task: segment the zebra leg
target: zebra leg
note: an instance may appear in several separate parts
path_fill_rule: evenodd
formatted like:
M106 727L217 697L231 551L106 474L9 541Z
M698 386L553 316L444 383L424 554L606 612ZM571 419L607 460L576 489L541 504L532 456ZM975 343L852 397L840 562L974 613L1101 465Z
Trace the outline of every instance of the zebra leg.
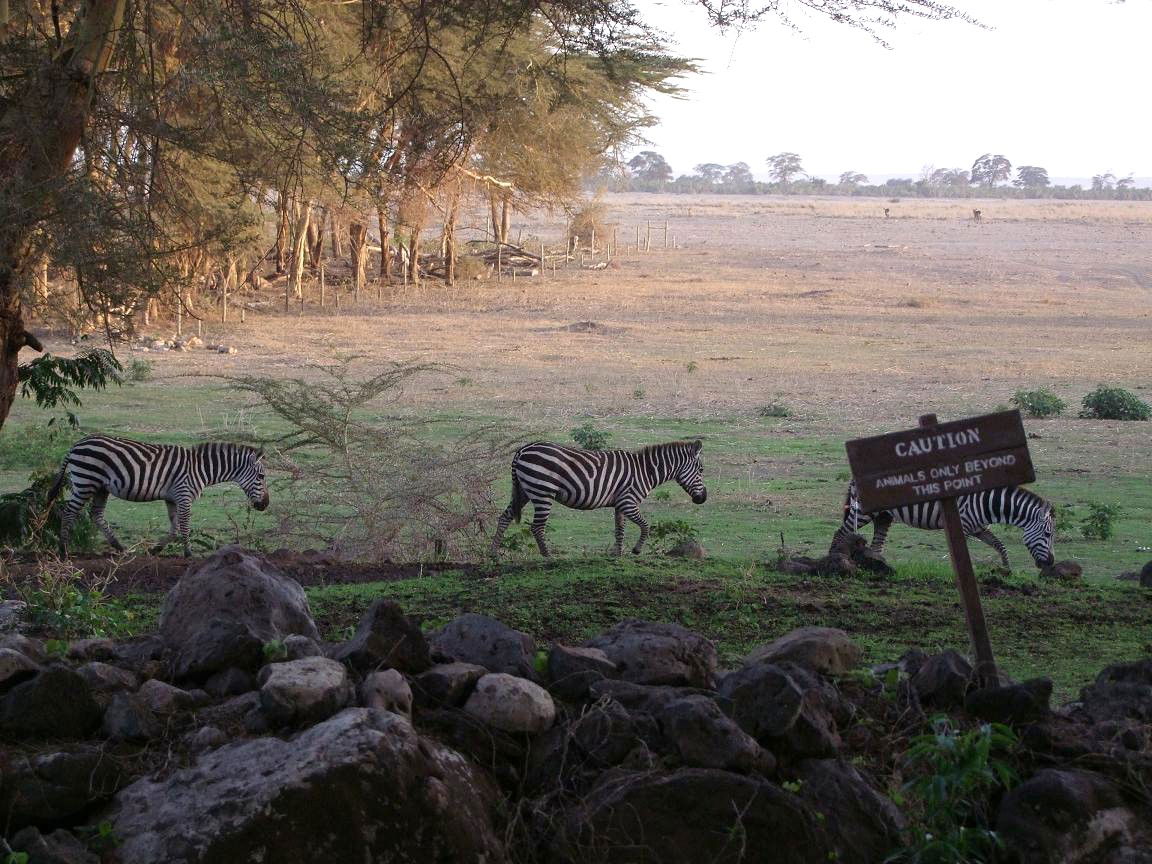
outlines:
M114 534L105 517L105 510L109 494L107 490L101 489L93 495L91 503L91 518L100 530L114 550L124 552L124 547Z
M625 517L623 511L618 507L614 510L615 524L615 537L614 550L613 554L617 557L621 556L624 537L625 524L624 526Z
M648 537L650 528L649 524L641 514L636 503L629 501L618 505L622 514L640 527L640 535L636 545L632 548L632 553L638 555L641 551L644 544Z
M501 542L507 529L515 517L515 515L512 505L509 505L499 518L497 526L491 542L490 553L492 557L496 557L499 552Z
M987 527L983 527L978 531L971 534L973 538L981 541L990 546L997 551L1001 559L1002 565L1006 570L1011 570L1006 547Z
M191 557L190 552L189 536L190 530L190 510L192 502L192 498L183 498L176 503L177 516L176 523L176 530L183 544L183 552L185 558Z
M76 518L88 502L90 493L86 490L77 489L74 485L70 499L61 507L60 516L59 547L59 553L61 557L67 557L67 549Z
M550 557L545 540L545 527L550 514L552 501L544 501L534 502L534 512L531 530L542 556Z
M178 531L177 524L177 508L175 503L165 499L170 525L169 531L160 542L149 550L151 555L158 555L170 543L176 539Z
M877 514L874 518L874 528L873 539L870 548L871 553L877 557L883 557L883 549L886 543L887 535L890 528L893 522L893 516L889 513L885 511Z

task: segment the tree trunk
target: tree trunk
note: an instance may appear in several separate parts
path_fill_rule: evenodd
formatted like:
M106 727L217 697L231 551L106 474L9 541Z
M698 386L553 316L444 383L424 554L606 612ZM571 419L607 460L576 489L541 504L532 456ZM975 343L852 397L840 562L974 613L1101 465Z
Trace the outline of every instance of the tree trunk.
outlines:
M409 245L408 274L410 281L414 288L419 286L419 268L418 259L419 239L422 232L422 227L413 227L410 238Z
M504 243L508 243L510 230L510 209L508 197L505 195L502 200L501 207L501 212L500 233L499 242Z
M353 222L349 228L349 233L353 271L354 300L358 302L360 295L360 291L364 284L367 259L367 226L361 223Z
M450 204L444 228L443 253L445 264L445 281L448 286L453 286L455 282L456 258L456 246L455 231L457 212L459 200L458 196L454 196Z
M327 212L322 210L318 219L312 219L308 227L307 236L308 265L311 272L316 272L323 253L323 242L324 224L328 216Z
M328 217L328 227L331 249L333 258L338 259L343 257L343 252L341 234L339 228L339 221L335 212L329 212Z
M123 25L126 0L84 0L64 44L19 94L7 102L0 116L0 201L4 201L8 217L0 221L0 428L9 414L18 387L18 354L25 345L42 351L40 342L25 330L20 301L21 283L37 256L34 241L37 228L53 210L56 189L66 175L89 118L95 85L107 68L117 34Z
M279 191L277 203L277 231L274 250L274 261L275 273L279 275L285 273L284 260L284 242L289 233L290 222L289 213L289 195L284 191Z
M382 281L388 281L391 276L392 263L391 246L388 228L388 219L385 205L382 201L377 203L377 216L381 247L380 252L380 277Z
M308 227L310 223L311 208L309 202L296 200L292 204L293 223L290 268L286 291L286 306L290 298L301 299L303 292L302 286L306 252Z

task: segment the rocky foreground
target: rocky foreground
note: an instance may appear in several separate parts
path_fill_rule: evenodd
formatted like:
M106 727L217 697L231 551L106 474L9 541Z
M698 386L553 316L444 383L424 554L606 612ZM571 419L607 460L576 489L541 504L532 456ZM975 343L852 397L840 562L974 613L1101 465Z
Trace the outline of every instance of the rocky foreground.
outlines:
M54 655L36 638L16 633L0 637L0 812L9 849L27 853L30 864L205 862L503 862L879 862L906 843L913 812L902 812L909 740L929 729L928 716L948 712L960 728L988 721L1015 726L1020 742L1012 787L981 802L1003 843L996 860L1109 864L1152 863L1152 659L1107 667L1073 705L1050 709L1051 682L1044 679L975 690L970 664L954 651L932 656L914 650L883 668L861 670L859 649L842 630L804 627L752 651L737 670L720 671L712 642L676 624L626 621L583 645L538 647L530 637L483 615L467 614L429 634L387 598L376 601L346 643L322 642L300 585L255 554L229 546L185 574L165 599L158 635L126 640L83 640Z

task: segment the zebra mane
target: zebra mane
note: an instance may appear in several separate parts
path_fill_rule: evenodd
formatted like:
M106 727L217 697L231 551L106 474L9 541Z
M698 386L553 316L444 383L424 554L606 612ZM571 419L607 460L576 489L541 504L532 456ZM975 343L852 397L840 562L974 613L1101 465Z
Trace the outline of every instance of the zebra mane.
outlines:
M1015 490L1015 494L1021 496L1030 503L1039 503L1049 507L1051 506L1050 502L1033 492L1023 487L1013 487Z
M665 453L670 451L689 450L695 447L698 442L695 440L682 440L678 441L647 445L633 452L639 455L645 455L651 453Z
M214 441L197 444L192 447L193 451L197 453L203 453L213 451L219 451L232 450L237 451L245 455L260 455L260 448L249 445L223 441Z

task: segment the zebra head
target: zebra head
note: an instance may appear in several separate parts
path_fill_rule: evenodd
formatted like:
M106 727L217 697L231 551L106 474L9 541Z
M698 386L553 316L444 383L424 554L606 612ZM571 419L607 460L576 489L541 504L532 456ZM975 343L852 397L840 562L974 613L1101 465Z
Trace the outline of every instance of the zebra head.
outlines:
M674 475L674 479L689 496L695 504L703 504L707 498L707 492L703 478L703 467L701 457L702 441L696 440L688 445L683 462Z
M850 482L846 496L844 506L844 524L849 526L853 534L859 530L861 518L861 510L857 487L854 477Z
M234 480L245 493L253 508L259 511L265 510L269 505L269 496L266 483L265 471L262 460L263 454L263 447L258 449L244 448Z
M1032 519L1024 525L1024 541L1037 566L1042 568L1053 564L1055 560L1053 551L1054 539L1054 513L1052 505L1047 502L1042 502L1043 506L1036 509Z

